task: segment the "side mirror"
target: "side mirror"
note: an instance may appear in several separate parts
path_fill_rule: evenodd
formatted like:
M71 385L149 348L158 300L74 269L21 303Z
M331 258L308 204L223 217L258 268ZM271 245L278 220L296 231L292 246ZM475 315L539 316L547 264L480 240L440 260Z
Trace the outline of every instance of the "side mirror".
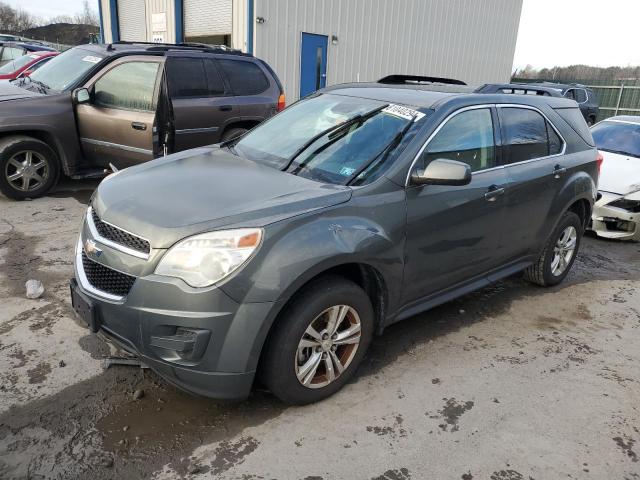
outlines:
M86 88L80 88L73 91L73 99L76 104L83 104L89 102L90 98L90 94L88 89Z
M469 184L472 178L470 166L465 163L457 161L445 159L436 159L429 163L426 169L418 169L411 174L411 184L416 185L443 185L460 186Z

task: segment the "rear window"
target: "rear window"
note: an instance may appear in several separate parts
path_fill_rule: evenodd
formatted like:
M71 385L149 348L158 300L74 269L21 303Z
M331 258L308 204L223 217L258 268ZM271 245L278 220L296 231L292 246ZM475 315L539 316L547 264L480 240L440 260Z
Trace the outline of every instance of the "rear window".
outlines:
M226 75L234 94L239 96L246 95L255 95L264 92L269 86L269 81L260 68L255 64L251 62L239 60L232 60L225 59L217 61Z
M579 108L567 108L565 109L557 109L555 110L572 128L588 145L595 146L594 140L583 116Z

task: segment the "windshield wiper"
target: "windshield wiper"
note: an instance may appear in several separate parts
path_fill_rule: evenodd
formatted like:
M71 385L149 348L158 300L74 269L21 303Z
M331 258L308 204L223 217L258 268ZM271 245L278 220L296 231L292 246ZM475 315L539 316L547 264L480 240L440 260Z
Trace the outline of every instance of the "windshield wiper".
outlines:
M318 140L326 135L331 134L325 148L332 144L340 138L339 134L352 125L357 123L361 124L381 111L390 105L386 104L365 113L356 115L345 121L322 131L314 136L297 149L294 153L288 160L286 165L280 170L284 171L288 170L296 158L300 155ZM301 168L302 164L298 166Z
M400 130L383 150L377 154L368 162L350 176L345 183L345 185L350 185L360 175L368 169L379 159L379 161L384 161L389 154L398 146L416 119L416 115L415 114L401 130Z

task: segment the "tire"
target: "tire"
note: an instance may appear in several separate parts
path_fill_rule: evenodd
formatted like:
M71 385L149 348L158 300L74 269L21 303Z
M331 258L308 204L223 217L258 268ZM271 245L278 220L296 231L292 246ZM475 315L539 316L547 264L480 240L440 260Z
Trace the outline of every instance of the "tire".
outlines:
M562 282L569 272L573 264L578 253L582 236L584 231L584 227L579 216L572 212L565 212L563 216L546 243L544 248L537 261L524 271L524 278L533 283L543 286L553 286ZM568 258L568 250L561 250L557 252L555 248L560 248L563 238L569 243L571 243L565 235L571 236L571 227L575 236L574 246L570 257ZM558 266L561 267L563 262L565 267L560 270L554 268L556 257L558 253Z
M221 141L224 142L234 139L245 134L248 130L248 129L238 127L234 127L229 129L224 132L222 136Z
M28 136L9 136L0 140L0 191L11 199L20 200L39 197L45 194L57 183L60 173L60 165L57 155L46 143ZM31 166L27 171L27 178L20 170L30 158Z
M353 376L364 356L370 344L374 329L374 311L367 295L357 284L338 276L325 276L310 283L297 293L290 304L283 311L270 335L260 367L260 374L264 383L274 395L287 404L301 405L316 402L328 397L342 388ZM327 320L327 327L331 312L346 313L343 321L337 325L337 333L353 340L357 334L348 336L348 329L353 329L359 319L360 335L359 343L353 349L353 344L335 345L335 350L325 344L333 342L328 338L322 342L316 342L307 332L311 324L317 328L317 334L324 332L320 327ZM311 369L306 376L313 375L307 386L303 385L305 367L316 355L321 355L315 370ZM299 349L303 336L307 342L311 341L317 346ZM338 358L345 369L340 373L333 358ZM329 381L331 369L335 375L335 380ZM330 363L332 369L327 368ZM299 380L299 374L303 380Z

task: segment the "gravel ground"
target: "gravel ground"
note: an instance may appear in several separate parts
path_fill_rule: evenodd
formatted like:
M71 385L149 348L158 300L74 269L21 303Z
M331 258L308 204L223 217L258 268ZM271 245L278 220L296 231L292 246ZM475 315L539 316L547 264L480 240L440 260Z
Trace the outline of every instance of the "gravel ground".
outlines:
M640 246L586 238L573 270L563 285L549 289L536 288L515 277L393 326L375 340L359 375L342 392L319 404L303 407L285 407L266 392L256 391L246 403L222 403L190 396L171 388L149 370L128 366L103 367L103 357L120 353L75 321L68 301L68 280L72 274L73 247L82 213L96 182L66 182L50 197L15 204L0 196L0 478L109 478L360 479L464 479L516 480L569 478L640 480ZM46 291L39 300L26 300L24 282L32 278L43 281Z

